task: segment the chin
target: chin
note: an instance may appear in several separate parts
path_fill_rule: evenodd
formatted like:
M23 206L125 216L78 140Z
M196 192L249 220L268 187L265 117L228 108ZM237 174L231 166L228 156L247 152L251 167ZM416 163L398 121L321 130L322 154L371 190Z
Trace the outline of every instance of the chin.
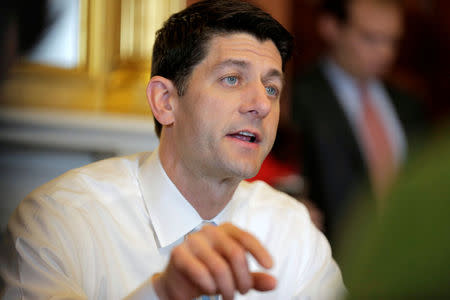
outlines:
M245 179L249 179L254 177L258 174L259 170L249 173L247 173L243 174L242 178L245 180Z
M239 178L246 179L251 178L257 175L261 166L261 164L256 165L252 164L245 164L247 165L242 165L236 166L236 165L232 168L232 172L234 176Z
M377 65L379 66L374 66L367 72L370 76L371 77L380 77L386 74L388 69L387 67L383 65L384 66Z

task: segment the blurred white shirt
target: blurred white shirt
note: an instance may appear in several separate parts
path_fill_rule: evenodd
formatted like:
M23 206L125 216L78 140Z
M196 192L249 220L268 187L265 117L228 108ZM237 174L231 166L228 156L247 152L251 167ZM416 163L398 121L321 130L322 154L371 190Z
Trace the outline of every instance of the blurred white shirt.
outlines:
M101 161L69 172L35 190L21 203L9 221L9 244L5 245L1 263L1 274L6 283L3 299L123 299L157 299L150 280L150 276L165 269L172 248L183 241L185 235L204 222L193 207L188 203L165 173L156 150L153 154L144 153ZM294 199L273 189L262 182L250 183L243 181L224 210L211 220L217 223L230 222L255 235L273 256L275 265L269 272L277 278L278 284L274 291L262 293L252 291L245 295L236 294L236 299L335 299L345 291L340 271L332 257L329 245L325 238L312 224L305 207ZM252 257L248 259L251 270L260 269Z

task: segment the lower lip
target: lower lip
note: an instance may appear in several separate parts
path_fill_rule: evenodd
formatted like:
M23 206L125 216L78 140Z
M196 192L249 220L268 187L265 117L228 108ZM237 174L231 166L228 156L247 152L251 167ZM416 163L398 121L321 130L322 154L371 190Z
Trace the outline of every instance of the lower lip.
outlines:
M232 140L232 141L237 143L247 148L255 149L259 147L259 143L253 142L255 143L253 143L246 141L240 139L233 136L225 136L228 138Z

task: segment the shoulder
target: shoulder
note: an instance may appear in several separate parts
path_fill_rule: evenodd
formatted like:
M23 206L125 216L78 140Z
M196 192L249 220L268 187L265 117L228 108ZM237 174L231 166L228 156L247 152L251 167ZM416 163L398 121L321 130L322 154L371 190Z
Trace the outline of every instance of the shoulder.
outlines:
M108 158L67 172L38 188L31 193L28 198L42 197L54 199L62 204L72 206L83 205L87 201L93 200L95 194L109 193L121 190L122 187L130 185L137 185L137 179L139 166L149 153L140 153L129 156Z
M125 218L136 218L134 213L140 202L139 186L137 178L139 166L148 155L147 152L130 156L113 158L93 163L83 167L69 171L31 192L19 205L9 220L8 227L14 237L29 241L40 240L63 240L79 238L79 241L86 241L87 237L92 230L98 230L101 223L113 225L115 220L124 225Z
M422 137L426 135L429 128L428 122L427 109L423 100L410 92L388 83L384 83L385 88L391 100L397 114L401 122L404 127L409 138Z
M257 237L269 251L277 263L272 271L283 284L289 296L312 293L323 286L328 285L327 281L337 282L336 286L341 286L342 281L339 269L333 259L330 246L324 235L311 222L308 211L303 204L288 195L278 191L260 181L242 184L242 188L247 189L251 203L249 205L250 209L244 227Z
M279 225L286 224L292 221L298 223L309 223L310 219L309 214L305 206L300 202L287 194L275 189L263 181L257 181L250 183L245 181L241 183L240 188L248 194L249 204L249 209L254 212L257 212L257 215L263 215L263 217L272 219L271 221Z
M325 105L329 106L329 102L335 100L334 92L319 63L311 66L303 72L296 76L293 83L292 92L292 96L293 114L294 120L299 120L308 119L313 122L315 118L312 115L316 116L323 112L323 106Z
M94 223L100 214L112 214L116 216L123 213L125 207L129 214L133 207L139 205L140 193L139 184L137 179L139 166L148 155L147 153L141 153L132 156L111 158L96 162L67 172L31 192L19 205L9 220L9 228L16 230L29 230L37 224L45 223L53 226L58 222L72 227L92 221Z
M388 82L382 82L395 107L398 110L414 113L424 112L424 102L421 98L406 90L402 88L392 84Z

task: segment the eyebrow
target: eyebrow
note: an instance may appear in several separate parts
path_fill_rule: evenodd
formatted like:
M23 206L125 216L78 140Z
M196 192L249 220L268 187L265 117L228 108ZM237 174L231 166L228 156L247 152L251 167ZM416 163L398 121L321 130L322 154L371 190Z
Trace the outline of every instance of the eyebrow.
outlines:
M213 68L216 70L220 70L224 68L232 66L237 67L241 69L245 69L249 67L249 63L245 61L241 60L233 59L227 59L218 64ZM279 78L282 84L284 85L285 81L284 74L278 70L276 69L270 69L268 73L266 73L263 77L263 81L274 77Z
M249 65L248 62L241 60L232 59L228 59L221 62L215 66L214 67L215 70L220 70L224 68L234 66L243 69L248 68Z
M269 79L274 77L279 79L284 86L285 82L285 78L283 73L276 69L271 69L265 76L264 74L263 80Z

